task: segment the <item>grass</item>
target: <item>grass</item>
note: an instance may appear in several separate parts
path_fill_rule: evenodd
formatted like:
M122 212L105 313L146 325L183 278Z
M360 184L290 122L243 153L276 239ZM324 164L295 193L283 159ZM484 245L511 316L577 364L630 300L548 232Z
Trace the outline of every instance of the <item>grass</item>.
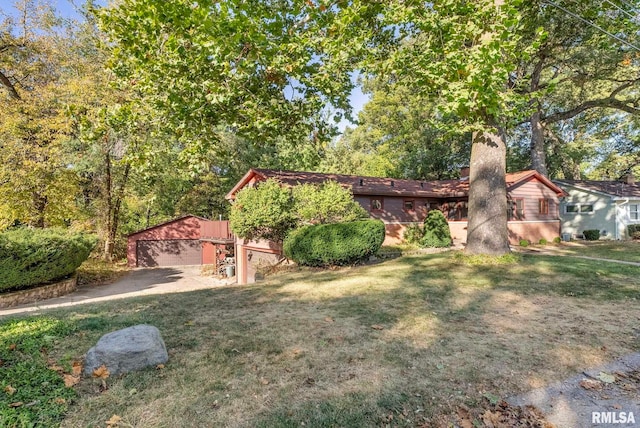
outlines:
M105 261L101 259L91 257L84 262L77 270L78 280L78 285L83 286L95 286L107 284L113 282L121 277L128 272L128 269L125 261L116 263Z
M29 321L48 320L63 323L66 330L48 343L47 358L63 363L79 359L104 333L139 323L151 323L161 330L171 358L163 370L151 369L107 380L107 391L95 379L85 379L73 388L78 395L62 422L63 427L101 426L115 414L122 418L122 426L166 427L175 426L294 427L302 426L335 427L439 425L461 406L479 408L490 397L504 397L556 382L585 368L595 366L640 349L639 311L640 267L566 257L521 255L497 261L468 258L450 252L400 257L373 265L319 272L304 269L272 277L263 283L249 286L231 286L172 295L150 296L50 311ZM13 412L0 402L3 412Z
M551 245L537 247L548 251L552 251L559 254L567 255L591 257L617 260L640 263L640 241L573 241L569 243L564 242L559 245Z

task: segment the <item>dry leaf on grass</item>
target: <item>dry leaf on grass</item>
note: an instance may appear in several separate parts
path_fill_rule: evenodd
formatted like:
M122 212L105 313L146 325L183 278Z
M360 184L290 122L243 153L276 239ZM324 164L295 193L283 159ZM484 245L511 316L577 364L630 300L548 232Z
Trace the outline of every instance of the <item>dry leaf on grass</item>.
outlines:
M260 378L260 383L263 385L267 385L271 382L270 381L264 378Z
M72 364L72 371L71 373L73 376L80 377L82 372L83 366L81 362L79 361L74 361Z
M9 407L14 408L20 407L23 406L24 403L22 402L13 402L15 403L11 403L10 402Z
M114 428L118 426L118 425L122 420L122 418L120 416L116 415L112 415L112 416L109 420L105 421L107 428Z
M161 370L165 368L165 365L163 364L158 364L157 366L156 364L156 369L159 370Z
M15 350L17 346L15 343L14 344L10 344L8 348L11 351Z
M601 371L597 377L599 380L605 383L614 383L615 381L615 376Z
M110 373L109 371L104 364L99 367L93 371L92 376L96 378L98 378L105 379L109 377Z
M590 390L601 390L603 386L602 387L602 383L596 380L588 379L584 379L580 382L580 386L585 389Z
M329 323L333 323L334 321L335 320L331 317L326 317L324 320Z
M5 393L7 393L7 395L13 395L16 391L17 390L10 385L7 385L4 389Z
M383 330L384 328L384 326L376 324L375 324L371 326L372 329L377 330Z
M70 388L74 386L78 383L80 382L80 376L76 376L68 374L64 374L63 377L64 383L66 387Z
M61 405L66 404L66 400L63 398L59 397L54 400L55 403Z

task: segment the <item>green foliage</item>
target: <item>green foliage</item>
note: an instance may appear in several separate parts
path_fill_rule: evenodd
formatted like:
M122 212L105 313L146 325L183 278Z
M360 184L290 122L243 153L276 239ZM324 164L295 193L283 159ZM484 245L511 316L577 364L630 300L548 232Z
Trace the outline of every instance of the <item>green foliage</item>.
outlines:
M450 246L452 242L449 225L443 213L439 210L430 210L424 221L423 235L419 242L422 247L430 247L441 248Z
M594 241L599 240L600 236L600 231L597 229L593 229L589 230L584 230L583 233L585 239L589 241Z
M454 261L467 265L476 266L488 265L486 266L498 265L518 264L522 262L522 255L515 253L509 253L498 256L471 254L467 254L461 251L454 252Z
M547 245L548 242L547 239L543 238L541 238L538 243L541 245Z
M628 233L631 238L635 240L640 240L640 224L635 224L631 225L627 226Z
M403 236L404 241L410 244L418 244L424 235L423 229L421 225L417 223L412 223L406 227Z
M528 247L529 245L529 241L525 239L521 239L519 242L519 245L524 248L524 247Z
M283 246L285 255L300 265L315 266L344 265L361 261L374 254L380 249L385 236L385 227L383 222L379 220L358 220L360 221L329 224L303 226L292 231L285 240Z
M59 229L28 229L11 230L0 234L0 290L28 288L40 284L65 277L73 273L85 261L96 244L96 237L89 235L72 233Z
M368 217L368 213L361 205L354 201L351 192L344 188L334 181L327 181L319 185L311 184L304 184L293 187L293 196L295 203L294 209L299 220L304 223L319 224L341 222L347 222Z
M269 179L253 187L247 187L238 192L235 202L232 206L230 214L230 228L237 236L247 239L267 239L281 242L289 230L293 228L297 221L294 211L294 201L291 189L282 186L277 180Z
M0 359L3 363L0 374L0 427L49 427L58 426L76 395L74 390L65 386L62 376L54 370L50 369L46 351L60 338L68 336L74 328L70 323L52 318L37 317L18 320L11 320L0 325ZM11 403L24 403L12 408ZM36 405L26 405L33 402Z
M555 237L553 240L554 243L557 244L561 243L562 241L561 237Z

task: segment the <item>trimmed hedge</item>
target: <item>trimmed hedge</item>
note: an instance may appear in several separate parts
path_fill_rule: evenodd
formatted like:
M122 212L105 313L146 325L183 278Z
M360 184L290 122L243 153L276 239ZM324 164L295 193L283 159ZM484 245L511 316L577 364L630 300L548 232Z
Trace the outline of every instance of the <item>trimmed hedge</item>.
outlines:
M585 240L592 241L594 241L599 240L600 236L600 231L596 229L591 229L593 230L584 230L583 233Z
M24 289L66 277L70 275L86 260L98 241L94 236L68 232L60 229L18 229L0 233L0 292L12 289Z
M380 248L385 237L385 226L381 220L360 220L351 222L305 226L291 231L284 241L283 246L285 256L301 265L316 266L345 265L363 260L376 253Z
M633 224L627 226L628 230L628 233L631 238L635 240L640 240L640 224Z

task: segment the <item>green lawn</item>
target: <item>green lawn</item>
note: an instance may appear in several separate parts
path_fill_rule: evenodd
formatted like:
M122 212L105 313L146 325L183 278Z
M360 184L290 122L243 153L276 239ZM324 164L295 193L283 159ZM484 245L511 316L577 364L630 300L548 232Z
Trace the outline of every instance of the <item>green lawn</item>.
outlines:
M573 241L569 243L562 243L559 245L537 246L536 248L554 251L564 255L571 255L591 257L619 260L640 263L640 241Z
M141 322L155 325L161 330L171 357L165 367L108 379L106 391L98 379L85 379L73 388L78 395L62 421L64 427L103 426L114 414L122 418L120 426L168 427L179 426L289 427L308 426L338 427L435 425L449 421L461 404L475 410L484 407L488 398L503 397L558 381L583 370L640 349L639 311L640 271L638 267L566 257L524 255L514 263L493 264L448 253L406 256L373 265L327 271L303 270L277 275L258 285L228 287L185 293L121 300L107 304L78 306L21 320L22 329L34 338L43 319L63 325L47 337L46 358L69 369L104 333ZM0 351L5 352L11 343L20 343L14 322L5 321L0 328ZM0 416L24 410L6 407L15 396L0 400ZM45 405L48 398L29 408L36 412ZM1 387L19 380L3 378ZM29 359L44 358L42 353L34 352Z

